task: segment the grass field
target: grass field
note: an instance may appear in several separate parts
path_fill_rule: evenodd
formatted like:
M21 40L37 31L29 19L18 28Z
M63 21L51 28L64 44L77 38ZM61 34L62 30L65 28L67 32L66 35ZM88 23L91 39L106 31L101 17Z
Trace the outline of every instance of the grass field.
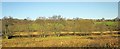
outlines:
M25 38L26 37L21 38L23 37L19 38L5 39L1 40L3 41L2 44L3 47L118 47L119 46L118 41L118 37L117 39L118 35L114 35L116 34L112 35L104 35L102 36L98 35L94 36L96 35L92 36L94 35L88 36L65 36L55 37L57 36L48 37L42 38L44 37L27 37Z
M106 22L96 22L94 23L99 24L103 23L107 25L117 25L119 23L117 22L108 21Z

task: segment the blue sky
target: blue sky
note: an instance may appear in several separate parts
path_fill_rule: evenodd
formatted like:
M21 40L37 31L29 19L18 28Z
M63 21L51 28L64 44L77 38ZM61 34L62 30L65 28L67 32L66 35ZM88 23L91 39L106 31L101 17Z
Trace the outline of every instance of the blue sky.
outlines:
M120 1L120 0L2 0L2 2L116 2Z
M57 15L61 15L66 18L74 18L76 17L88 19L90 18L91 19L102 19L100 18L112 19L118 16L118 3L116 2L3 2L2 5L2 16L11 16L15 18L19 18L22 19L28 17L32 18L30 19L35 19L40 16L51 17L49 16Z
M2 16L2 3L0 3L0 19Z

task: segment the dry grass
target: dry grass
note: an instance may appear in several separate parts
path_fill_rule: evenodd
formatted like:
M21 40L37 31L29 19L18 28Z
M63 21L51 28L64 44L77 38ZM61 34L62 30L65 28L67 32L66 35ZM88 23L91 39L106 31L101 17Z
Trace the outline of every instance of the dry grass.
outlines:
M113 37L109 35L105 35L103 36L67 36L55 37L57 36L52 37L48 37L44 38L40 37L36 38L38 37L21 38L6 39L1 40L3 41L2 44L3 47L118 47L119 46L118 42L118 38ZM115 34L114 36L116 36Z

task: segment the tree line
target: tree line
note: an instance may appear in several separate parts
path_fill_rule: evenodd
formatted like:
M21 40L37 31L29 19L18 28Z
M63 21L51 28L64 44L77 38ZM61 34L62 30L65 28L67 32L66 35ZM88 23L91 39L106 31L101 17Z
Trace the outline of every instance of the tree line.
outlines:
M60 36L60 33L63 32L73 32L75 34L77 32L91 33L95 31L97 31L101 32L102 35L102 32L107 31L116 31L120 30L117 28L119 28L118 23L117 23L113 25L106 24L106 22L111 22L111 21L115 22L119 22L117 21L111 20L107 21L109 20L100 19L102 20L98 19L100 20L86 19L76 18L70 19L66 19L64 18L60 15L55 15L53 16L48 18L42 17L40 17L35 20L30 20L29 18L25 19L18 19L11 17L6 17L2 18L2 20L0 20L1 21L2 21L2 32L3 36L9 36L13 34L11 33L18 32L29 32L27 33L34 32L39 32L43 34L44 36L49 33L53 33L52 32L56 34L56 36ZM102 22L100 23L95 23L97 22Z

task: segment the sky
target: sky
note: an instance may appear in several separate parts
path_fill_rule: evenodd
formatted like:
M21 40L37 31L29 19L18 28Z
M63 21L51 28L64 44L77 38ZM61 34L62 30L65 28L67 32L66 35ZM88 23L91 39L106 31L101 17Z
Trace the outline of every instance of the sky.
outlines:
M0 3L0 20L2 16L2 3Z
M15 18L18 18L23 19L29 17L31 19L35 19L41 16L48 17L50 17L54 15L60 15L65 18L75 18L77 17L87 19L99 19L103 18L108 19L113 19L118 16L118 2L3 2L2 5L2 16L11 16ZM1 16L0 18L2 18Z
M120 0L2 0L2 2L116 2L120 1Z

